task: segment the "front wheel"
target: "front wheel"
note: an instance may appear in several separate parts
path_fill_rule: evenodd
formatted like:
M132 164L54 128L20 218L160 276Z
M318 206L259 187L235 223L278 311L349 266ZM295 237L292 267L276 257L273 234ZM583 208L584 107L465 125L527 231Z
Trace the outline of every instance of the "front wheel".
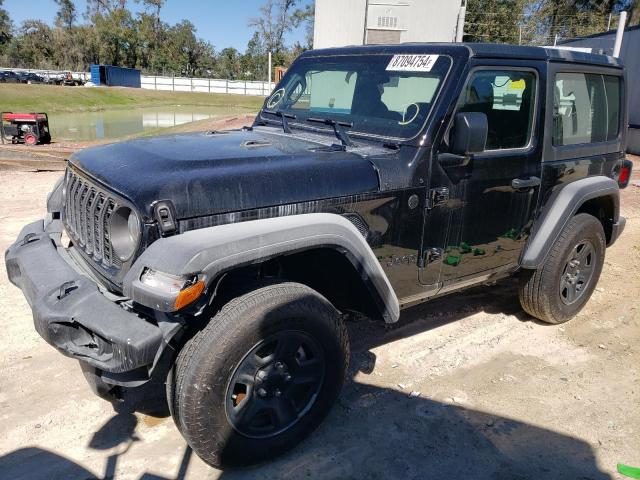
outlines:
M580 311L589 299L595 288L603 267L606 245L606 239L602 225L598 219L586 213L582 213L573 217L564 228L541 267L527 275L520 287L519 296L522 307L529 314L545 322L556 324L567 322Z
M248 465L269 459L288 450L296 445L320 424L337 398L346 376L349 354L349 345L347 331L339 313L324 297L304 285L293 283L280 283L263 287L231 300L213 319L184 346L178 357L168 389L168 395L174 420L190 446L208 463L214 466Z

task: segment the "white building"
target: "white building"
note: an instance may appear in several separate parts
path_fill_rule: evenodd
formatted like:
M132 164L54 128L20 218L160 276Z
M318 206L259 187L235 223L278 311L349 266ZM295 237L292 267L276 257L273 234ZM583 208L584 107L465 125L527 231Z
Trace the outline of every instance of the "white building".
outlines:
M462 0L316 0L315 9L314 48L325 48L352 45L411 42L453 42L456 37L456 31Z

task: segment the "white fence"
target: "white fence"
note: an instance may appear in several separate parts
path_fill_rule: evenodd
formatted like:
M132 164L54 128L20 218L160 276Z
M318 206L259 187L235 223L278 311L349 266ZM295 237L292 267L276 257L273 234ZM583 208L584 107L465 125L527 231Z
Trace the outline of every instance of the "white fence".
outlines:
M262 81L250 81L219 79L192 78L165 76L153 76L141 75L141 85L142 89L173 91L190 92L221 93L248 95L267 96L270 92L274 84ZM0 71L7 70L32 72L44 76L46 79L55 78L63 73L63 71L36 69L8 68L0 67ZM89 72L72 72L74 79L78 79L83 81L90 81L91 77Z
M149 76L143 75L141 78L141 85L143 89L191 92L222 93L265 96L270 93L270 86L268 82L219 79L193 78L162 76Z

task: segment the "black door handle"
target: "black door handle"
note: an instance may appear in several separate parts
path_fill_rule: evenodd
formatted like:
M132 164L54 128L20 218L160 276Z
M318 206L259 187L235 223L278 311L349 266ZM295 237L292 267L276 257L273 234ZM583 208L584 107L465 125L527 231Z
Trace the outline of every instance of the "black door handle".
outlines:
M532 188L540 185L541 181L539 177L532 176L527 179L521 179L517 178L512 180L511 184L512 188L516 189L516 190Z

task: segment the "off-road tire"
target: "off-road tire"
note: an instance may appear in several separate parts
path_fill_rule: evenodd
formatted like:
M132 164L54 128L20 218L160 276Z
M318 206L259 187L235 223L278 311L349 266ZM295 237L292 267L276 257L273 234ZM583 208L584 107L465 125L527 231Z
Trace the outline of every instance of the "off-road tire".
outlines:
M346 377L349 357L348 333L340 314L322 295L304 285L295 283L277 283L254 290L230 301L215 315L207 325L186 343L179 354L167 384L167 393L173 418L191 448L206 462L217 467L248 465L268 460L294 447L317 427L329 412L339 393ZM309 408L287 429L266 438L255 438L241 434L232 424L227 412L229 387L235 372L256 345L284 332L300 332L313 338L321 348L325 361L323 380Z
M557 324L563 323L574 317L583 307L589 299L596 286L603 267L606 245L605 233L599 220L589 214L581 213L571 218L552 247L541 267L525 275L520 285L519 294L520 303L526 312L536 318L548 323ZM592 275L584 290L574 302L570 304L563 302L560 291L561 287L561 278L566 265L575 247L582 242L589 242L593 247L594 254Z

